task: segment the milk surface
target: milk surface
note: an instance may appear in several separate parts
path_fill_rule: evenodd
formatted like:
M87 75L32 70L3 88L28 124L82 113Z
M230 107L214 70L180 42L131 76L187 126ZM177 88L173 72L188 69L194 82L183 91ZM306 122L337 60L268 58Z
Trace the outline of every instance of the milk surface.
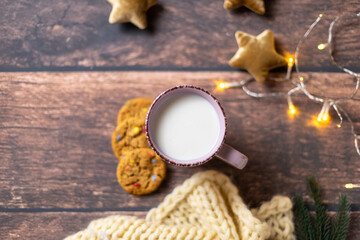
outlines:
M219 118L213 106L204 98L195 94L182 94L169 99L161 105L156 113L152 133L154 142L163 153L174 159L186 161L190 161L202 157L211 151L216 143L220 133L220 125Z

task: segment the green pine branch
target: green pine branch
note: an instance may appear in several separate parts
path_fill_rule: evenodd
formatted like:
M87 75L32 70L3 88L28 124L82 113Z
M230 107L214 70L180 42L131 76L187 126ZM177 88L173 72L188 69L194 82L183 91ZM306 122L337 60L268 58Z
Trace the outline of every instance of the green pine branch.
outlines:
M349 225L350 219L349 213L350 205L348 198L343 195L340 196L339 203L339 208L334 218L331 219L327 212L323 202L320 189L314 177L309 177L307 180L310 190L311 196L314 202L315 208L315 216L309 214L308 208L306 206L301 196L296 195L294 199L295 227L297 238L299 240L345 240Z
M346 239L347 231L349 226L350 218L349 214L350 208L350 203L346 195L340 195L339 204L340 206L336 214L335 218L333 222L332 231L332 236L331 240L344 240Z
M315 220L315 232L316 239L329 239L330 235L330 220L328 217L327 212L322 199L320 190L318 185L314 177L312 176L307 179L307 181L310 187L311 193L311 195L315 203L315 211L316 215Z
M296 217L295 226L297 238L299 240L315 240L315 230L313 225L313 221L305 204L301 196L297 195L294 199L295 204L294 205L294 212Z

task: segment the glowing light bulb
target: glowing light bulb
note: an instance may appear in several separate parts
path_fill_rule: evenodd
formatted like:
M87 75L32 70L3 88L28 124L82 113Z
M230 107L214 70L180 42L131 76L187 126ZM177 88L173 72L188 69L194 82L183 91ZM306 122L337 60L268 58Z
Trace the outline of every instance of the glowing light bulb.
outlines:
M226 89L231 88L243 87L244 85L244 83L242 82L225 82L221 79L217 81L215 81L216 86L216 90L221 91Z
M324 14L319 14L320 19L323 15Z
M356 188L360 188L360 184L356 184L349 183L345 184L345 188L349 189Z
M290 104L289 107L288 113L291 115L295 115L297 112L297 110L293 104Z
M318 116L318 121L327 121L329 119L329 115L328 113L331 105L330 105L329 101L324 101L323 107L322 107L321 111Z
M328 114L324 114L322 118L323 121L327 121L329 117L329 115Z
M337 127L340 128L341 128L341 124L337 124Z
M216 81L216 89L219 90L223 90L228 88L231 86L227 83L222 81Z
M304 78L302 77L298 78L301 80L299 81L304 81Z
M317 118L317 121L321 123L325 123L328 122L328 121L330 118L328 114L329 113L324 113L322 114L320 113Z
M320 50L322 50L326 48L326 44L320 43L322 44L320 44L316 47Z
M325 101L323 106L321 110L314 123L315 126L320 127L329 123L330 119L329 112L329 108L330 110L331 105L329 101Z
M286 58L285 58L288 64L286 78L288 81L291 77L292 68L294 64L294 59L293 55L289 54L285 54L287 55Z
M293 65L294 61L294 60L291 56L288 60L288 65Z
M294 55L293 55L289 53L285 53L285 59L288 64L288 67L292 67L294 64Z

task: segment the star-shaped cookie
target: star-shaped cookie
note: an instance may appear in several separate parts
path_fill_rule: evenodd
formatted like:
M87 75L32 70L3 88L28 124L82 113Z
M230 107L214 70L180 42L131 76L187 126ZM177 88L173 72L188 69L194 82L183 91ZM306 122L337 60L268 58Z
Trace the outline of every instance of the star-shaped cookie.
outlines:
M238 8L242 6L244 6L261 15L265 13L265 9L264 2L263 0L225 0L224 3L224 8L228 10Z
M236 40L239 47L238 51L234 55L229 62L230 66L237 68L245 69L254 77L256 81L260 82L264 82L268 74L269 70L278 67L282 66L287 64L285 58L276 52L275 47L273 34L271 30L266 30L257 36L253 36L243 32L239 31L235 33Z
M120 23L131 22L136 26L141 29L145 29L147 26L146 12L149 8L157 3L157 0L107 0L112 6L112 10L109 17L109 24Z

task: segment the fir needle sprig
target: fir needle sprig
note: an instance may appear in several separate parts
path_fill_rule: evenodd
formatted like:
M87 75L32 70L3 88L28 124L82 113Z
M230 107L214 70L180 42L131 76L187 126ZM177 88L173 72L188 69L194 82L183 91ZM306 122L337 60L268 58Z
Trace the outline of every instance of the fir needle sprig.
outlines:
M335 216L331 218L328 214L325 206L324 206L321 194L320 189L314 177L310 177L307 179L310 189L310 194L314 202L315 208L315 216L309 213L309 211L302 197L298 195L294 197L294 203L295 223L297 239L300 240L345 240L347 233L350 221L349 210L350 212L350 203L346 195L340 195L339 202L339 207Z

